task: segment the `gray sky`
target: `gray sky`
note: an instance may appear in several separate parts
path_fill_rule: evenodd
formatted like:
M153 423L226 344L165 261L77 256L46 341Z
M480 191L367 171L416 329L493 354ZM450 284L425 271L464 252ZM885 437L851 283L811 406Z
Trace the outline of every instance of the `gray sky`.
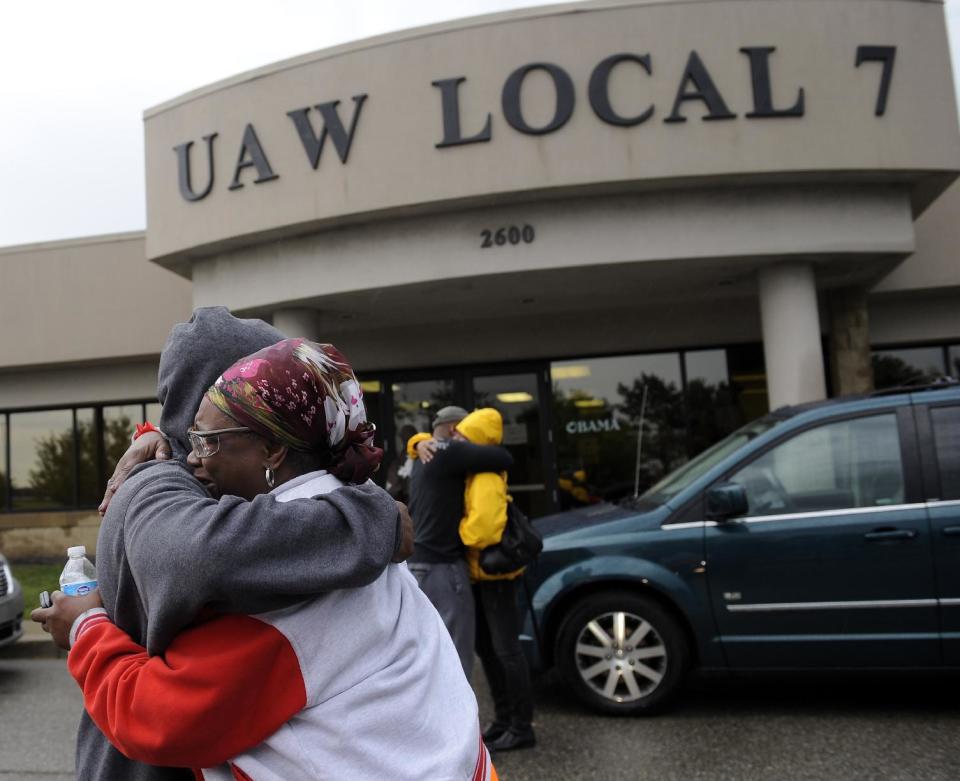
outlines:
M3 167L0 182L0 246L140 229L145 228L142 128L141 111L189 90L275 61L349 41L424 24L514 8L550 4L539 0L408 0L354 0L334 3L327 0L170 0L148 3L115 0L4 2L4 43L0 48L0 97L3 109L0 138ZM953 52L960 46L960 0L945 0ZM184 29L203 30L203 34L181 35Z

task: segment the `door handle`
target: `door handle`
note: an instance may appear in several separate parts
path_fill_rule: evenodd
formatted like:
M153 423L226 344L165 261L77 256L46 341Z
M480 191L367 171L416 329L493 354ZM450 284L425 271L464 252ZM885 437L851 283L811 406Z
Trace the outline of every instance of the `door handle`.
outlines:
M912 539L917 536L917 532L913 530L899 529L878 529L864 534L864 538L869 541L891 541Z
M960 526L947 526L942 529L942 533L946 536L960 536Z

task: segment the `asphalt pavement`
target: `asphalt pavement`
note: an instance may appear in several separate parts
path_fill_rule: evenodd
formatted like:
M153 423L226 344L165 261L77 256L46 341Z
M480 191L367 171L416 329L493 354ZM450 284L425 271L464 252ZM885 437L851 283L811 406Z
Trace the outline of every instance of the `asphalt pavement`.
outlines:
M691 681L674 710L654 718L614 718L592 714L567 697L562 684L554 674L536 682L538 747L494 757L501 781L840 781L953 781L960 777L960 678L836 677L715 679ZM0 651L0 781L65 781L72 778L74 738L82 702L62 658L12 658ZM474 678L483 720L489 720L492 708L481 672Z
M6 658L0 655L0 781L69 781L74 778L75 732L83 706L80 691L67 671L65 660L46 658Z
M653 718L615 718L590 713L568 698L558 677L550 674L537 682L535 727L539 744L533 749L506 753L493 758L502 781L887 781L956 781L960 776L960 678L853 678L849 677L706 679L693 680L673 710ZM481 680L475 680L482 716L489 719L493 709Z

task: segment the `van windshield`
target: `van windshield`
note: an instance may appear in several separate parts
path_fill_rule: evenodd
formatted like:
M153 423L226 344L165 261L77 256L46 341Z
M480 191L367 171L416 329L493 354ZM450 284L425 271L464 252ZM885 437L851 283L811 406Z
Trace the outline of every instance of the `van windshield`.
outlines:
M779 417L768 416L751 422L699 454L687 463L672 472L642 495L641 499L650 504L662 504L684 489L728 456L742 447L757 436L781 423L784 419Z

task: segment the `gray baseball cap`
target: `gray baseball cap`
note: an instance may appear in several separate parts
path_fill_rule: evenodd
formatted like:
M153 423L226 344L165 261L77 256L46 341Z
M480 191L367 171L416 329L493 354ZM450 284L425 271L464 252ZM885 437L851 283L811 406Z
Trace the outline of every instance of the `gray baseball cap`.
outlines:
M466 417L469 413L464 408L457 406L448 406L440 409L436 414L433 421L433 427L447 423L457 423Z

